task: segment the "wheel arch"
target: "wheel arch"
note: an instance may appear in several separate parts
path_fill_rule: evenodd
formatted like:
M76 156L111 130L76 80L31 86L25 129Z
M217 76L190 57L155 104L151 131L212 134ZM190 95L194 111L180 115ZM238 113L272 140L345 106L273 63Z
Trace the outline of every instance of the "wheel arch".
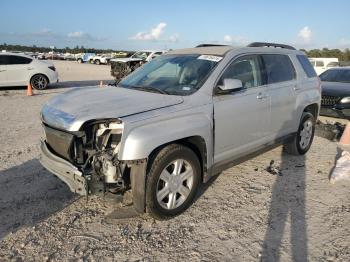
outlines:
M316 103L312 104L311 104L305 107L303 111L303 112L307 112L311 113L314 117L316 119L317 119L319 112L319 105Z
M33 77L39 75L41 75L45 77L48 83L49 84L50 84L50 80L48 76L44 73L38 72L37 72L32 75L31 76L29 79L29 83L31 83Z
M171 144L180 144L187 147L193 151L196 155L197 156L201 166L201 179L203 180L208 169L207 166L207 147L204 138L198 135L194 135L196 136L192 136L179 139L165 143L152 150L153 151L149 154L147 166L147 171L149 170L152 162L160 150L161 150L165 147Z

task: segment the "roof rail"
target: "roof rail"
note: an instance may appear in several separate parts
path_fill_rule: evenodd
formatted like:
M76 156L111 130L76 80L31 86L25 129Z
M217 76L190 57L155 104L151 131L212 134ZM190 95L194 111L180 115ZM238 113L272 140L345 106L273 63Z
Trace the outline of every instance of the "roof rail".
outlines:
M209 47L222 46L226 46L228 45L220 44L200 44L196 46L196 48L199 47Z
M289 45L275 43L261 42L253 42L246 46L251 47L273 47L277 48L277 47L286 49L295 50L296 50L295 48Z

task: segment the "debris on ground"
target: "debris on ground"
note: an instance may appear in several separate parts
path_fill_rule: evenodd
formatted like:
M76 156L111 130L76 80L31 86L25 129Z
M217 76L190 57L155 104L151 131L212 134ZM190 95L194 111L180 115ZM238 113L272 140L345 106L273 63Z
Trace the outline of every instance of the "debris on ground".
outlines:
M326 121L325 123L319 120L318 120L316 124L315 133L316 136L322 137L327 139L331 141L339 141L339 140L343 133L345 128L345 125L335 121Z
M271 160L269 165L266 169L266 171L273 175L277 175L281 176L283 175L281 170L280 167L275 165L274 162L275 164L274 160Z

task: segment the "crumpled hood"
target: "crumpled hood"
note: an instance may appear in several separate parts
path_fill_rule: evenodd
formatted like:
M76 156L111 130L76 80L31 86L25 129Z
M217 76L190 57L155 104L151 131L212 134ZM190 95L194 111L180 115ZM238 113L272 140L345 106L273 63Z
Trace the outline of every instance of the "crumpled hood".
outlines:
M115 87L106 87L100 88L96 87L88 87L76 88L63 94L57 96L47 102L44 106L41 113L43 121L49 125L57 128L69 131L78 131L83 123L89 120L112 118L118 118L148 111L161 108L179 104L183 102L182 96L174 96Z

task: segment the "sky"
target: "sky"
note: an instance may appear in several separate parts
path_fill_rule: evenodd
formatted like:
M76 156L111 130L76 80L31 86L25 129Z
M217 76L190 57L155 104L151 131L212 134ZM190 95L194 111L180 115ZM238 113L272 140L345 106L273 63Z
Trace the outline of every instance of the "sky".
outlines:
M28 45L64 47L73 47L77 45L92 48L108 48L124 50L151 49L170 49L192 47L201 43L218 43L242 46L255 41L275 42L289 44L309 50L315 48L350 48L350 0L329 0L308 1L294 0L290 1L256 0L237 1L221 0L179 0L175 1L159 0L114 0L70 0L51 1L45 0L0 0L0 43Z

